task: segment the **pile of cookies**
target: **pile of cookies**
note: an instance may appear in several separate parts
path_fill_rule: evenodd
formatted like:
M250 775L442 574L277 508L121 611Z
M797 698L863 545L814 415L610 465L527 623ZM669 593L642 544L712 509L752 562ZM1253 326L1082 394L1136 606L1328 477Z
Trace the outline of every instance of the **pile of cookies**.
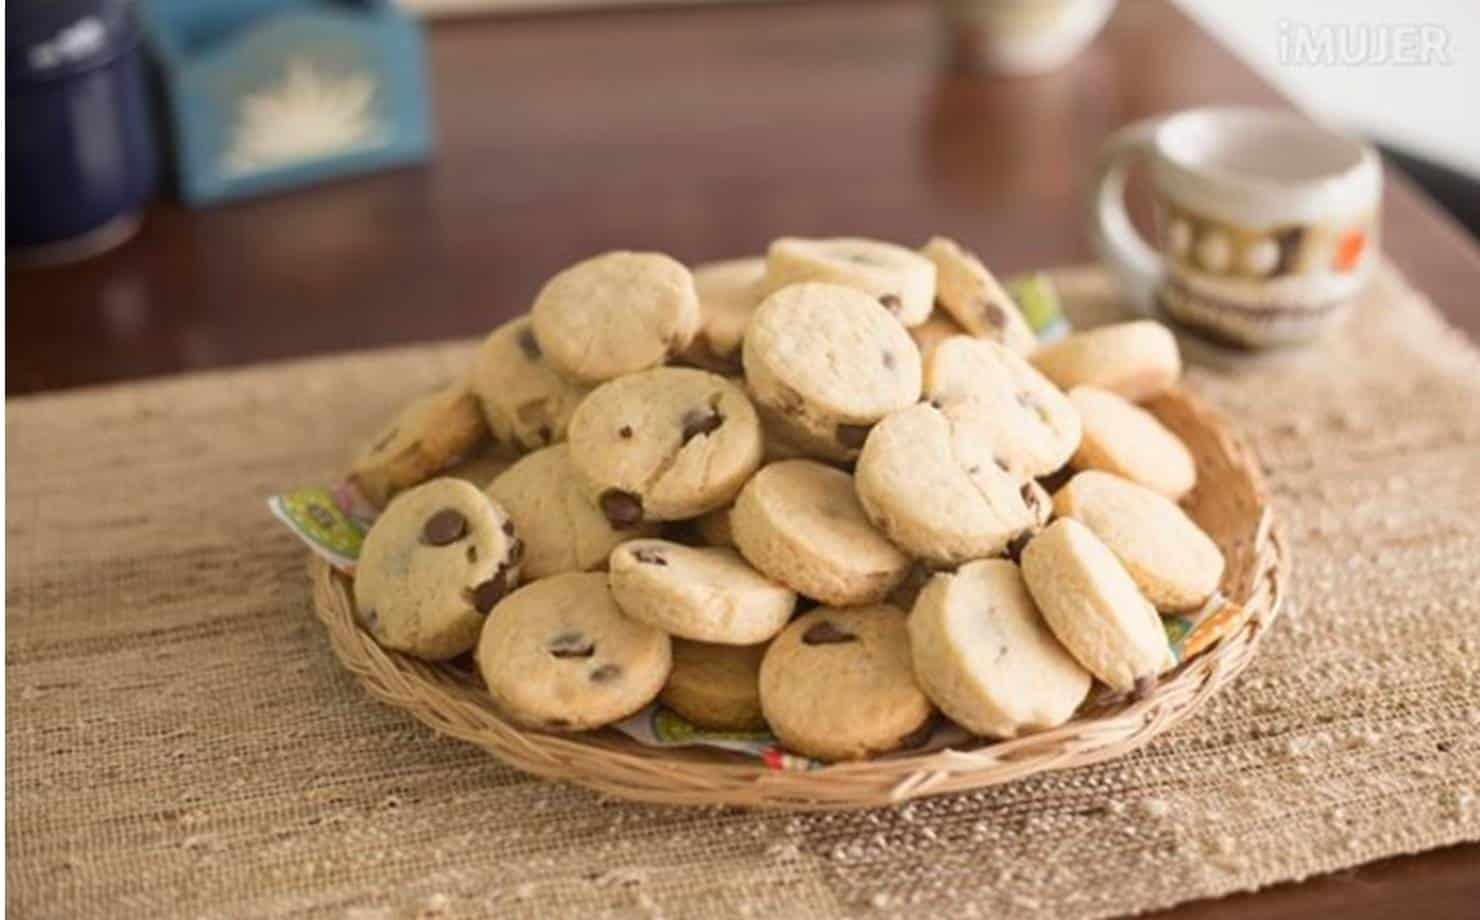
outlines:
M614 251L571 266L543 286L530 313L492 331L465 378L406 407L353 463L351 483L383 511L365 537L353 588L360 622L383 646L436 662L472 651L492 699L510 720L539 730L588 730L623 719L657 699L699 727L716 731L771 730L789 750L826 761L864 758L923 744L941 714L976 735L1006 739L1070 720L1097 681L1117 691L1144 692L1175 662L1158 614L1199 609L1216 591L1225 564L1219 549L1177 505L1198 475L1188 448L1139 403L1173 387L1182 369L1174 338L1152 321L1109 325L1041 346L1014 302L975 255L941 237L916 250L874 240L778 238L763 257L686 267L665 255Z

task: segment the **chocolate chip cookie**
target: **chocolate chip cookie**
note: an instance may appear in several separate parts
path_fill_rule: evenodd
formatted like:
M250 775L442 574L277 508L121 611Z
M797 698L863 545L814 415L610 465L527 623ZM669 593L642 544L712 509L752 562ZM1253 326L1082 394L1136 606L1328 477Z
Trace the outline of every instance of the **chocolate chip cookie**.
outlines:
M578 408L570 424L571 459L587 487L587 493L616 528L629 528L644 522L688 519L729 504L762 460L762 440L759 420L747 396L735 385L721 376L691 368L665 367L625 376L598 387Z
M467 456L475 453L488 436L488 430L476 398L465 384L459 382L417 399L403 409L360 451L351 464L350 480L375 507L383 507L389 499L402 490L427 480Z
M756 473L742 490L730 514L730 529L737 548L755 568L807 597L838 606L875 603L885 598L910 570L912 560L870 524L857 497L852 477L846 472L809 460L788 460L769 464Z
M358 619L382 646L436 662L454 657L472 648L492 607L519 582L520 543L515 526L501 507L472 484L459 479L437 478L397 495L365 536L356 569L353 589Z
M674 636L704 642L745 646L770 639L788 622L796 606L796 593L757 572L735 550L721 547L690 547L662 539L633 540L614 548L609 561L609 580L612 596L627 615Z
M549 280L538 295L531 311L534 334L545 360L557 371L572 380L592 384L659 365L688 347L699 328L700 314L693 278L687 268L666 255L654 253L610 252L573 265Z
M746 333L742 353L749 391L789 440L824 457L846 461L857 456L870 427L888 413L919 400L922 367L917 347L903 328L872 299L854 289L834 284L806 283L787 287L767 298L755 312Z
M1069 397L1080 417L1083 431L1080 444L1071 461L1075 469L1099 470L1128 479L1174 500L1180 499L1195 486L1197 474L1195 462L1186 445L1152 414L1114 393L1094 386L1082 385L1070 390Z
M656 525L642 523L621 529L615 528L587 493L571 461L569 444L559 444L528 454L491 482L486 490L511 516L524 543L523 575L528 581L565 572L592 570L604 565L612 550L625 540L654 534Z
M920 594L909 617L910 644L916 677L925 693L953 721L977 735L1006 738L1055 727L1069 720L1087 695L1092 681L1089 673L1075 661L1049 629L1028 592L1017 566L1007 560L981 560L964 565L954 573L937 573Z
M528 316L502 324L489 335L475 357L470 381L495 439L523 450L534 450L564 439L570 416L591 389L559 374L546 362Z
M936 291L936 270L930 260L904 247L879 241L859 238L808 239L781 238L772 242L767 253L765 286L770 293L801 282L822 282L850 287L877 301L903 326L913 326L925 321L931 311Z
M1175 339L1165 326L1150 319L1109 325L1072 334L1057 342L1039 347L1029 359L1043 374L1065 391L1086 384L1114 392L1133 402L1141 402L1163 393L1175 384L1181 373L1181 359Z
M665 633L624 616L612 597L604 573L566 573L529 584L500 602L477 644L476 662L492 697L504 713L522 725L550 730L582 730L604 726L633 714L655 698L668 677L671 664L670 639Z
M766 721L781 742L792 751L825 761L857 760L925 743L932 727L933 707L915 680L905 613L884 605L849 608L822 607L796 618L771 644L761 664L759 683L761 705Z
M758 682L760 666L767 647L765 643L746 646L710 644L674 638L672 645L673 666L667 682L659 696L659 701L695 726L712 731L731 732L753 732L765 730L766 726L760 703Z
M935 265L937 272L936 303L972 336L988 338L1021 355L1027 355L1037 347L1037 339L1015 302L976 255L949 238L936 236L930 239L920 252Z

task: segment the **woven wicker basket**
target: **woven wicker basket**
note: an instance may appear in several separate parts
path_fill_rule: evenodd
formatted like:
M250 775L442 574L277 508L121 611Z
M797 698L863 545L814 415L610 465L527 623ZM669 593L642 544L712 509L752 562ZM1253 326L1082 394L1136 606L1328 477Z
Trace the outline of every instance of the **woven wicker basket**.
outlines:
M514 766L544 777L571 781L619 797L666 804L765 806L793 809L837 809L871 807L1009 782L1035 773L1092 764L1135 749L1191 714L1246 666L1281 605L1289 573L1285 549L1271 523L1263 481L1253 455L1210 407L1180 389L1155 401L1148 407L1187 443L1198 463L1199 485L1183 505L1221 547L1228 561L1222 591L1250 615L1245 623L1170 674L1144 699L1092 702L1069 723L1053 730L1008 741L976 741L960 748L906 754L806 771L771 770L758 759L704 747L650 749L612 730L572 735L547 734L518 728L500 716L475 675L382 650L355 622L350 581L315 556L311 564L314 604L338 658L379 699L403 709L436 730L476 744Z

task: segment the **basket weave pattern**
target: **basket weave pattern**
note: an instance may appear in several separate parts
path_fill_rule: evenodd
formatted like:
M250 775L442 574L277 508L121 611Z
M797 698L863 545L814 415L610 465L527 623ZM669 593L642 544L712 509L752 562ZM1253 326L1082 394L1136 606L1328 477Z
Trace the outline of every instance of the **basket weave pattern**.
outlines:
M1190 715L1245 668L1282 604L1290 569L1284 544L1272 525L1264 484L1253 455L1213 409L1182 389L1153 401L1148 408L1185 441L1197 462L1199 481L1183 506L1220 546L1228 562L1221 591L1250 615L1241 627L1168 675L1143 700L1090 703L1073 721L1053 730L1006 741L979 740L964 748L918 752L800 772L771 770L759 760L710 748L648 748L612 730L572 735L545 734L520 728L501 717L475 675L384 650L355 622L350 581L316 556L310 563L315 611L326 627L335 654L376 698L406 711L435 730L478 745L513 766L547 778L566 780L623 798L664 804L735 805L805 809L861 808L1005 783L1039 772L1082 766L1117 757L1141 746Z

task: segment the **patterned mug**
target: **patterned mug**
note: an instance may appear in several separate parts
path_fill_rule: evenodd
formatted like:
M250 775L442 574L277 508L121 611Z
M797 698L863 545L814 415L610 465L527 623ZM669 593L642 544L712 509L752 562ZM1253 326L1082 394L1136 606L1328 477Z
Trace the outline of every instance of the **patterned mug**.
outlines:
M1114 134L1103 148L1092 187L1090 227L1100 259L1118 278L1134 305L1221 343L1257 349L1311 340L1340 320L1375 264L1381 181L1381 162L1370 146L1319 127L1293 114L1253 108L1202 108L1133 124ZM1127 216L1124 193L1127 168L1140 159L1149 159L1157 231L1155 248L1142 239Z

